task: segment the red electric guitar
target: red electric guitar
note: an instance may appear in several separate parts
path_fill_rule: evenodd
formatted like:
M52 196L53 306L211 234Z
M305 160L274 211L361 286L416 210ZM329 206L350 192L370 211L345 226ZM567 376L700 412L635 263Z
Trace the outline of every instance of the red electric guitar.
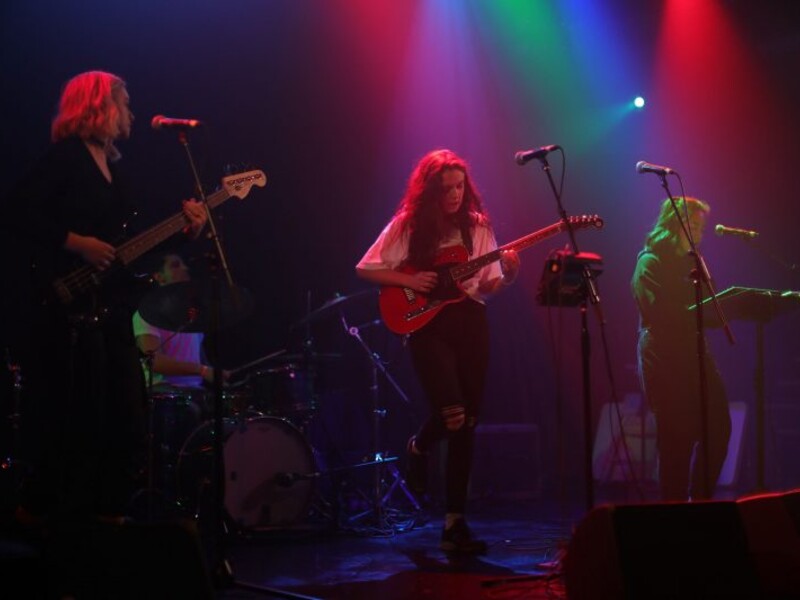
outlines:
M567 228L567 224L562 220L545 228L527 235L469 261L466 248L462 246L450 246L439 250L432 270L436 271L438 275L436 287L426 295L406 287L384 286L380 288L379 303L381 316L387 328L395 333L404 334L412 333L427 324L445 305L463 300L466 296L461 287L460 282L468 278L482 268L500 259L502 251L511 250L520 251L561 232ZM571 229L603 228L603 220L596 215L590 216L583 215L567 218ZM414 274L417 270L408 266L398 269L402 272Z

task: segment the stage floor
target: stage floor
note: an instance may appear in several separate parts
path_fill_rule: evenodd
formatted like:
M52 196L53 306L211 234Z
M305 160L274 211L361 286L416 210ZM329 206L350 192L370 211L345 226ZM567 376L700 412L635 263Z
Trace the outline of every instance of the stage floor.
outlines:
M60 569L71 570L90 597L107 598L157 598L196 597L230 599L265 597L380 600L403 599L566 598L558 562L582 513L567 515L555 506L534 500L485 499L473 503L469 522L474 534L488 542L487 555L474 557L448 557L439 547L442 519L438 506L414 512L392 508L345 513L336 522L321 520L279 528L247 528L218 538L190 521L191 539L183 538L185 529L168 520L136 520L124 525L74 527L56 543L43 538L40 532L19 527L7 518L0 544L0 556L5 590L19 588L19 598L60 597L48 593ZM226 565L233 579L218 575Z

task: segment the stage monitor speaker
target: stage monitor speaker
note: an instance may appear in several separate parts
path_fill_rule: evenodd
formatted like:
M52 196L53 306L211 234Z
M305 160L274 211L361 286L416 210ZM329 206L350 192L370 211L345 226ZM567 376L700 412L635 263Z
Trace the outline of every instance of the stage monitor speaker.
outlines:
M770 598L800 598L800 490L785 493L765 494L742 498L736 502L748 540L749 551L754 562L764 596Z
M593 509L576 527L564 558L564 565L567 597L571 600L724 598L761 598L756 570L748 551L747 537L735 502L699 502L688 503L605 506Z

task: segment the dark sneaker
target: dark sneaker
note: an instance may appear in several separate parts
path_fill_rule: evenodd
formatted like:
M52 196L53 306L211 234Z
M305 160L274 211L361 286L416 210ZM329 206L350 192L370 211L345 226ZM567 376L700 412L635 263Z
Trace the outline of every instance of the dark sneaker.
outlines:
M454 554L469 555L485 554L487 551L487 545L484 541L472 537L471 531L464 519L459 519L448 529L443 529L440 547L445 552Z
M422 497L427 493L428 483L428 453L418 453L411 450L416 439L413 435L408 441L406 451L407 460L405 476L406 483L411 491L417 496Z

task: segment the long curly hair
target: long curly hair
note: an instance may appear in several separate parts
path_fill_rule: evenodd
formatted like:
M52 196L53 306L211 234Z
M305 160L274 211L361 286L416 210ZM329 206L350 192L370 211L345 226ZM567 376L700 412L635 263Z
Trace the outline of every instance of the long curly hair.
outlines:
M82 139L105 145L110 157L118 153L113 144L113 137L117 134L116 124L120 115L119 108L113 97L114 91L125 87L125 82L119 77L113 74L101 71L88 71L75 76L66 83L61 94L58 112L51 125L51 137L54 142L76 135Z
M467 250L472 253L472 229L477 223L489 226L489 219L480 196L470 176L467 162L449 149L437 149L429 152L420 159L410 175L404 195L395 214L409 234L409 251L407 262L417 268L429 268L433 263L440 242L454 226L460 231ZM448 170L459 170L465 174L465 185L463 201L458 211L453 215L445 216L440 207L440 202L445 191L442 185L442 173Z
M646 251L658 252L668 245L677 246L681 235L681 226L671 202L668 198L663 201L659 214L653 227L646 237L644 247ZM675 198L676 207L683 218L688 222L688 216L697 212L710 213L710 207L706 202L694 197L679 197Z

